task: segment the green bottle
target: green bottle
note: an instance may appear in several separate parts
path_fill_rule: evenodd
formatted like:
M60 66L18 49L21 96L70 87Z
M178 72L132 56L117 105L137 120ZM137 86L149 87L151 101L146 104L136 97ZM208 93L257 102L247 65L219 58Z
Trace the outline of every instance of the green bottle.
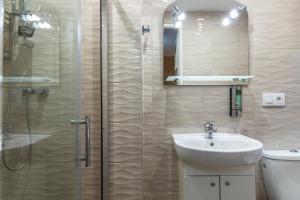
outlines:
M235 100L236 104L236 109L241 110L242 108L242 92L241 87L237 87L236 92L236 102Z

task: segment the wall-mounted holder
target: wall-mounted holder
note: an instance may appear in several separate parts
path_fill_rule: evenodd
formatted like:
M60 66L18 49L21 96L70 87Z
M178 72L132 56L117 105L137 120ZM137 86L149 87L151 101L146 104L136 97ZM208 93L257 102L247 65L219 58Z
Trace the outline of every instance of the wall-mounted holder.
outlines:
M233 117L241 117L242 115L242 87L240 86L232 86L230 89L230 116Z
M150 33L151 29L149 25L143 25L142 28L142 35L144 35L146 33Z

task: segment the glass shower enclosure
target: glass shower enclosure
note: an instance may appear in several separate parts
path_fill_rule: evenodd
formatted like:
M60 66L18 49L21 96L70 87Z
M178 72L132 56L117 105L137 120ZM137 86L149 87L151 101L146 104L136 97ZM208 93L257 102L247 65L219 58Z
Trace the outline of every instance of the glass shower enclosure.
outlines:
M0 152L1 150L0 171L0 200L75 200L80 199L80 166L89 166L88 148L80 152L80 124L85 124L86 139L84 144L88 146L89 119L80 120L81 113L80 104L80 79L81 75L80 68L80 0L0 0L1 16L2 57L1 74L1 116L2 126Z

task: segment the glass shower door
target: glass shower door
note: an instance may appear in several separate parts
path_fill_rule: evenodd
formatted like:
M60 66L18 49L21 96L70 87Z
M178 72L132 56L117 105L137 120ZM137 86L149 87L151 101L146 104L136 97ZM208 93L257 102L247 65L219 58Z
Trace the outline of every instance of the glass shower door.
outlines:
M2 33L3 59L1 81L2 120L0 174L0 200L75 200L80 199L80 176L81 154L88 155L88 151L80 152L80 127L88 123L89 119L80 120L80 77L80 54L79 29L80 1L74 0L1 0L2 15L1 19ZM88 136L89 128L86 127L86 139L88 145Z

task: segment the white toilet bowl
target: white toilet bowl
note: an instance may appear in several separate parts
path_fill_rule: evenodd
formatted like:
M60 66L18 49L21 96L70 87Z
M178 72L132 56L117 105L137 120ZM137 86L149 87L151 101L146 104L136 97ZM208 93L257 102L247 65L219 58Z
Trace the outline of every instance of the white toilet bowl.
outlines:
M263 151L262 166L264 181L268 196L270 200L300 200L300 151L292 150L291 151L287 150L278 150L276 151Z

